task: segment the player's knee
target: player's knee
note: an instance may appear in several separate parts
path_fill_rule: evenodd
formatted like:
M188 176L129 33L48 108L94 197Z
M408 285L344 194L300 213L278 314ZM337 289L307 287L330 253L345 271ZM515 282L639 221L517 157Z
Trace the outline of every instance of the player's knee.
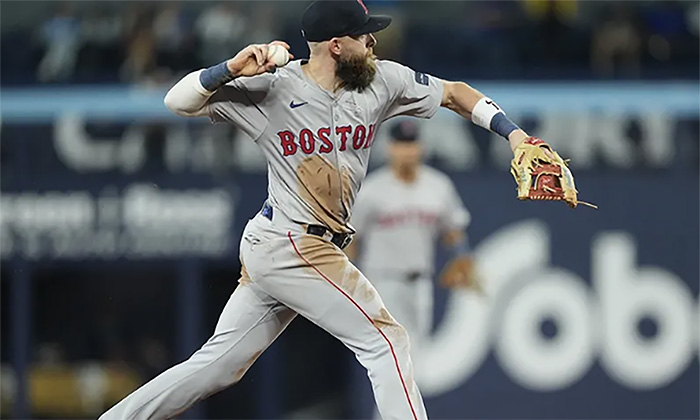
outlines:
M189 364L191 370L197 373L193 376L199 378L206 378L206 383L212 387L212 390L226 387L234 384L239 381L249 366L246 367L247 361L229 347L212 345L211 340L192 355L186 363Z
M220 387L226 387L234 384L240 381L250 368L255 362L262 352L258 351L251 356L245 357L241 357L242 355L235 352L230 352L219 359L220 360L213 367L214 382Z
M212 394L235 384L242 378L243 373L238 365L220 359L209 363L200 365L196 375L191 375L192 384L203 388L202 391L206 394Z
M235 384L240 381L243 375L238 375L234 372L218 370L213 372L211 377L212 387L213 390L226 388Z
M228 360L222 358L219 362L212 365L210 371L211 382L218 388L224 388L235 384L239 382L250 368L250 364L237 358L232 358Z

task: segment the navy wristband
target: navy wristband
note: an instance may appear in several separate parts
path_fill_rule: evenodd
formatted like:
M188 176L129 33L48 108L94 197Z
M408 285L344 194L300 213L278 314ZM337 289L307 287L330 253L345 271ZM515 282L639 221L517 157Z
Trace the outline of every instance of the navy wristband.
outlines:
M234 77L229 70L226 61L203 70L200 74L200 82L205 89L211 92L215 91L215 90L234 79Z
M499 112L491 118L490 126L490 130L494 132L507 139L510 134L515 130L519 129L517 125L510 120L503 112Z

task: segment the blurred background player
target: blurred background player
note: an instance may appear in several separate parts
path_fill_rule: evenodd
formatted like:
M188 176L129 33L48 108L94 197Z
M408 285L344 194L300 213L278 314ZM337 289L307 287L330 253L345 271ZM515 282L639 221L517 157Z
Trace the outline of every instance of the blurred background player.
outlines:
M440 275L440 283L446 287L478 287L475 268L467 240L466 230L471 220L471 216L448 176L422 162L423 153L417 124L410 120L403 120L391 126L387 164L368 175L359 193L352 219L352 223L357 232L353 241L346 251L350 259L356 263L378 291L387 309L408 330L412 357L417 370L421 368L421 350L429 340L433 317L433 304L436 251L439 243L449 250L452 258ZM363 372L358 372L359 382L366 382ZM374 418L381 418L375 407Z
M378 290L387 308L408 331L414 356L420 355L420 347L428 339L432 323L434 266L437 246L439 242L449 249L453 257L448 269L444 270L440 280L443 286L450 287L478 286L467 240L466 229L472 218L448 176L422 162L422 151L417 123L405 119L393 125L390 132L389 159L388 164L368 175L360 191L352 221L358 233L346 252L358 264Z

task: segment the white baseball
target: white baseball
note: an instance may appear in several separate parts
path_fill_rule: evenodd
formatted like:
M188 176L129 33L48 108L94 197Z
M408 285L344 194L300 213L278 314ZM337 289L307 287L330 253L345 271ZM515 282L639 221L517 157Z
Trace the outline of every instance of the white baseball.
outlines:
M281 67L285 65L289 62L290 57L289 53L286 48L280 45L274 44L269 46L268 50L267 59L272 61L277 67Z

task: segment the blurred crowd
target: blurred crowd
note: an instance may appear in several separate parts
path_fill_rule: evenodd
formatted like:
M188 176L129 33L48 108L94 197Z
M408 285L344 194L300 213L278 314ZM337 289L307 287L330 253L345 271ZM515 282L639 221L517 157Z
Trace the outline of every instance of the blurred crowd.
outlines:
M694 1L611 1L543 0L418 2L403 0L366 0L374 13L387 13L394 16L395 24L380 34L377 52L380 57L399 60L410 66L445 77L572 79L619 78L697 78L698 66L699 3ZM3 4L2 67L2 84L67 83L118 83L157 82L169 80L185 71L214 64L230 57L247 44L279 39L287 39L297 57L307 55L307 50L299 31L299 17L307 2L244 1L196 2L159 1L101 2L14 2Z
M273 4L245 2L222 2L203 4L191 2L132 2L115 3L101 2L52 3L47 5L54 10L53 14L37 25L16 28L2 37L3 70L3 83L37 83L97 83L159 81L175 73L224 60L249 43L264 42L279 37L280 33L274 31L276 10ZM28 49L26 41L20 46L18 39L31 40ZM22 7L21 3L15 3L16 7Z

